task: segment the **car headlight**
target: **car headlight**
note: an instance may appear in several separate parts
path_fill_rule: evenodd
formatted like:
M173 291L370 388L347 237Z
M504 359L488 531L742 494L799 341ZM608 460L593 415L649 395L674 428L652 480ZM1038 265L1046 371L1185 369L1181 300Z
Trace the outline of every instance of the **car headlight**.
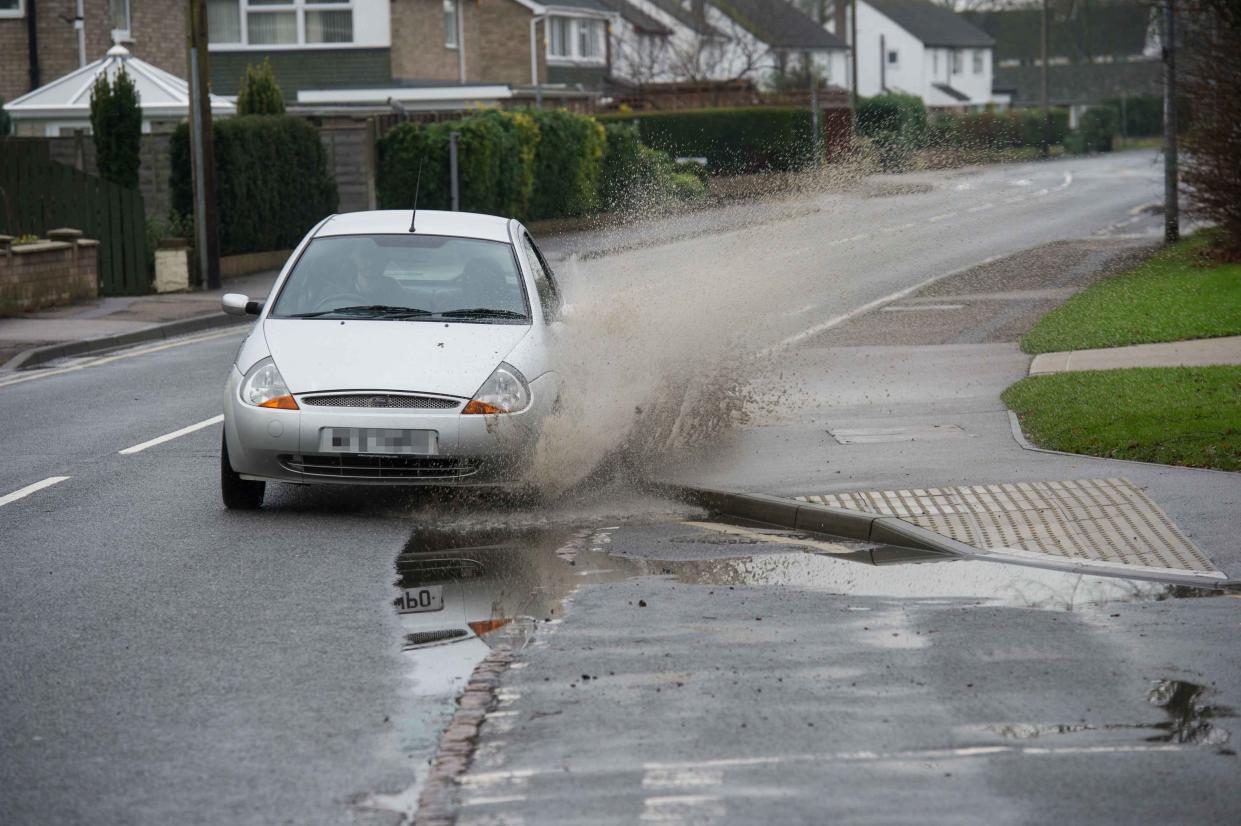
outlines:
M259 362L246 374L240 389L240 397L244 403L254 406L275 409L295 410L300 409L289 391L281 375L270 357Z
M505 363L501 363L482 385L463 409L463 414L507 414L520 412L530 406L531 396L526 380L517 369Z

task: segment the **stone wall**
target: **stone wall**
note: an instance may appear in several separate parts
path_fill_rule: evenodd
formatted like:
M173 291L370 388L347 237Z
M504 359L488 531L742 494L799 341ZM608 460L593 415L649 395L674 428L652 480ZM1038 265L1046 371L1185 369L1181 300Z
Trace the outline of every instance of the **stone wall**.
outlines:
M75 230L56 230L49 233L50 238L37 243L12 246L12 236L0 236L0 316L49 307L97 297L98 293L98 241L80 238L81 233Z

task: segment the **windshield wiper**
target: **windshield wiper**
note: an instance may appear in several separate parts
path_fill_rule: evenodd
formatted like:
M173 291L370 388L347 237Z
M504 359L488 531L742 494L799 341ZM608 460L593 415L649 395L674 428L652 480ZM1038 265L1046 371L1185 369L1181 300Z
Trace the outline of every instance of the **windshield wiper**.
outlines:
M456 309L439 313L443 317L462 317L518 319L524 320L529 318L523 313L507 310L478 307L474 308Z
M339 314L358 315L367 313L386 318L397 318L432 315L430 311L422 309L389 305L355 305L321 311L293 314L287 317L294 318L313 318L333 314Z

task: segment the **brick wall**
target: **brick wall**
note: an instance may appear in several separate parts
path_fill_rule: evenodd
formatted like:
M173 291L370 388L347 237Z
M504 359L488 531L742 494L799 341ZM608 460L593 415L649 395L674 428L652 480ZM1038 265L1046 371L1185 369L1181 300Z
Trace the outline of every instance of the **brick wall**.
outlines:
M524 86L530 84L529 22L532 13L514 0L470 0L460 5L463 18L467 83L505 83ZM432 80L457 81L460 76L457 50L444 47L442 0L391 0L392 77L407 80ZM542 52L542 27L539 29L539 75L546 81L546 72Z
M467 26L472 16L478 20L478 34L467 42L470 47L467 51L467 74L471 80L506 83L525 86L531 84L529 27L531 12L513 0L480 0L468 4ZM538 70L541 79L546 83L547 77L543 46L544 25L538 26Z
M443 80L456 81L459 77L457 50L444 47L442 0L393 0L390 4L391 56L391 73L394 78L410 80ZM466 22L470 20L474 8L472 3L462 3L466 10Z
M0 97L9 102L29 90L29 65L28 61L26 19L0 18Z
M0 243L0 315L36 310L98 296L97 253L97 242L79 239L78 243L46 242L13 248L6 242Z

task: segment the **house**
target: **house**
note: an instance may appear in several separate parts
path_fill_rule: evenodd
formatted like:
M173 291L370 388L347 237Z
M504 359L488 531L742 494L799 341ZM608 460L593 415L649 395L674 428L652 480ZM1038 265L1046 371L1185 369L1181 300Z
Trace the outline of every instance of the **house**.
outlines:
M786 0L628 0L637 10L670 31L663 38L659 63L626 61L616 63L617 78L632 83L679 81L721 81L747 79L768 88L790 77L808 80L812 69L821 84L845 85L848 74L848 45ZM613 49L618 55L644 54L643 41L626 39L623 32Z
M1048 95L1051 105L1069 108L1074 118L1085 108L1110 99L1163 94L1162 67L1157 24L1149 4L1138 0L1111 0L1104 2L1072 5L1066 14L1053 8L1049 23ZM995 38L995 87L1012 92L1014 106L1041 106L1041 13L1039 9L1016 8L964 14L965 18Z
M927 107L939 109L975 110L1005 102L993 94L993 38L960 15L928 0L857 0L857 92L863 98L890 91L921 97ZM835 16L827 25L833 28L841 23Z
M0 97L10 101L86 65L105 53L116 42L124 44L135 56L160 69L179 77L187 77L185 3L157 2L153 0L86 0L80 27L75 27L76 7L74 0L0 0Z

